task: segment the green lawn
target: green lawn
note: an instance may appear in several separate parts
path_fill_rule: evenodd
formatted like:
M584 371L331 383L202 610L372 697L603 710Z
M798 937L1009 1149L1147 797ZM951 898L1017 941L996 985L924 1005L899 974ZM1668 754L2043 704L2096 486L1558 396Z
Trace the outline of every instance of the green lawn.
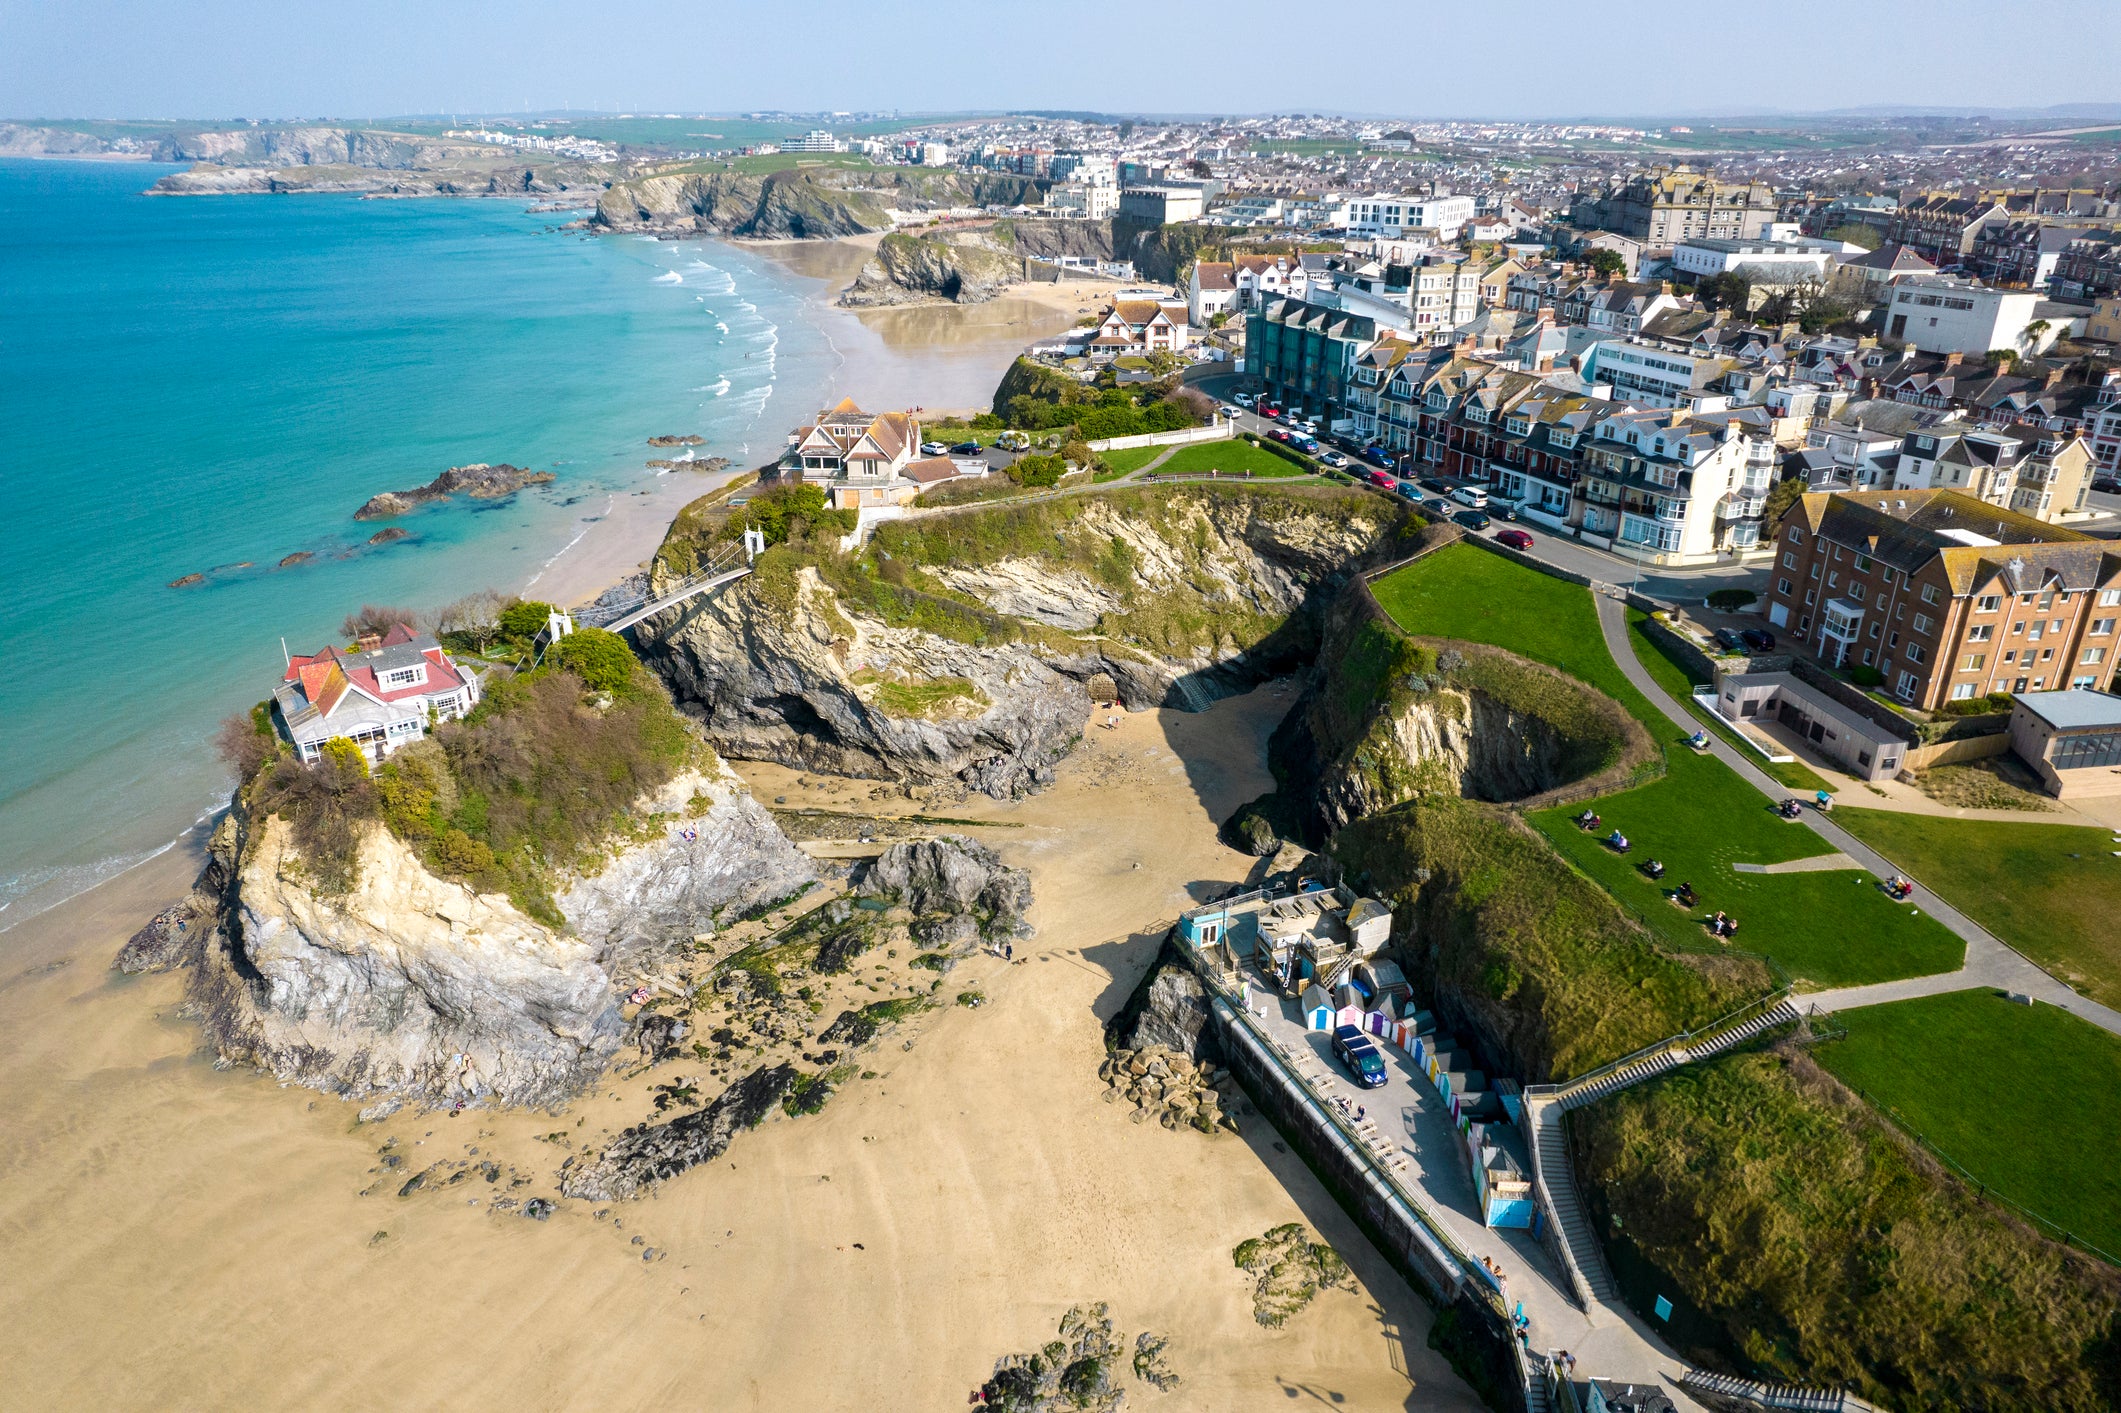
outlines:
M1747 757L1758 768L1791 789L1808 794L1827 787L1827 782L1800 762L1776 763L1761 756L1722 720L1692 697L1692 688L1711 680L1697 675L1642 629L1649 615L1630 608L1628 612L1631 640L1638 659L1654 680L1709 729Z
M1668 770L1660 781L1595 802L1608 830L1618 826L1635 847L1622 858L1570 823L1580 804L1529 817L1559 850L1675 949L1710 952L1720 945L1701 924L1707 915L1721 909L1741 924L1734 946L1769 956L1792 976L1822 986L1840 986L1953 970L1964 960L1961 940L1921 911L1892 904L1860 870L1778 875L1739 874L1732 862L1776 863L1830 852L1818 835L1774 815L1771 802L1716 759L1684 748L1682 732L1627 682L1607 652L1589 591L1468 545L1453 545L1375 583L1379 603L1409 632L1491 643L1549 663L1617 698L1664 744ZM1689 915L1664 900L1662 887L1691 881L1702 906ZM1668 866L1662 886L1646 880L1635 865L1654 856Z
M2121 1256L2121 1148L2121 1039L2049 1005L2019 1006L1986 989L1951 993L1841 1013L1849 1036L1817 1047L1815 1057L1844 1082L1867 1093L1986 1186L2108 1252Z
M1169 449L1161 445L1108 451L1096 454L1104 461L1112 476L1126 474L1140 469ZM1099 479L1106 479L1106 473L1100 473Z
M2105 829L2057 824L1980 821L1890 811L1836 808L1834 815L1845 827L2010 944L2088 996L2111 1006L2121 1006L2121 859L2113 856L2113 835Z
M1157 468L1156 475L1203 474L1215 469L1226 475L1243 475L1248 472L1254 479L1296 476L1306 474L1296 463L1240 440L1231 439L1191 444L1181 447L1169 460Z

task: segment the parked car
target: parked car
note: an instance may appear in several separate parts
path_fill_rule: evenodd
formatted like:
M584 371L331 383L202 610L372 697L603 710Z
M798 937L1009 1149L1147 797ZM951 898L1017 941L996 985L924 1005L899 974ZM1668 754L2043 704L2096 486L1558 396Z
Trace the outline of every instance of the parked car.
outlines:
M2113 473L2101 473L2094 476L2091 482L2091 489L2098 492L2110 494L2121 494L2121 476Z
M1388 472L1377 470L1369 471L1367 478L1371 484L1387 489L1398 489L1397 480Z
M1308 455L1316 456L1320 450L1320 445L1315 437L1300 435L1291 437L1291 445Z
M1447 495L1450 489L1449 483L1441 478L1432 476L1422 478L1420 484L1429 491L1442 495Z
M1770 652L1776 647L1776 639L1772 633L1762 628L1749 628L1740 631L1739 637L1746 647L1756 652Z
M1475 510L1485 510L1489 501L1485 490L1477 486L1463 485L1453 489L1450 493L1452 499Z
M1717 647L1729 652L1741 652L1746 650L1746 645L1739 632L1726 628L1719 628L1713 631L1713 640Z
M1255 395L1241 392L1235 395L1233 401L1241 408L1250 409L1258 403Z
M1219 415L1227 419L1233 419L1241 415L1241 409L1235 405L1225 403L1218 408Z
M1418 507L1422 499L1420 492L1412 483L1404 482L1398 482L1396 488L1398 494Z
M1263 417L1271 419L1279 418L1283 412L1279 405L1267 402L1260 402L1257 407L1258 414Z
M1012 452L1020 452L1030 449L1031 439L1023 432L1007 431L996 438L994 444L996 449Z
M965 441L950 447L951 455L976 456L982 453L983 449L977 441Z
M1291 440L1292 435L1285 427L1274 427L1269 429L1267 434L1270 439L1277 442L1286 443Z
M1374 1043L1359 1029L1352 1025L1339 1025L1334 1032L1332 1042L1333 1053L1363 1087L1380 1087L1387 1083L1387 1073L1382 1057Z
M1456 512L1452 517L1455 522L1467 529L1473 531L1485 530L1491 522L1489 517L1485 512L1471 509L1463 509Z
M941 456L947 454L949 448L941 442L928 441L920 444L920 451L923 456Z
M1507 528L1497 532L1494 537L1497 542L1520 551L1528 551L1534 546L1534 539L1529 533L1516 529Z
M1319 458L1324 465L1336 469L1346 469L1350 464L1349 458L1341 453L1337 452L1326 452Z

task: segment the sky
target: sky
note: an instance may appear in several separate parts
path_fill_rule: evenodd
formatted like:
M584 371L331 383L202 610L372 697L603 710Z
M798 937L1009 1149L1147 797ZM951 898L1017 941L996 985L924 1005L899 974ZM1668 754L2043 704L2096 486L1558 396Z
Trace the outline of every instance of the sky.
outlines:
M1126 113L1338 112L1415 117L1670 117L1891 105L2015 108L2121 100L2121 0L1779 0L1775 5L1629 0L1416 0L1321 10L1262 0L874 0L244 0L0 0L0 117L351 118L560 109L653 112L1071 109Z

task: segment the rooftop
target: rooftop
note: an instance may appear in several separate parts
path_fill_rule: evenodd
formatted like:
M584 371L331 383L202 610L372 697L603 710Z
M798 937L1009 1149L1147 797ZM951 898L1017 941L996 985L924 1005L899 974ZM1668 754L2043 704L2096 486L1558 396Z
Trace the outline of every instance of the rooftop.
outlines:
M2065 730L2074 729L2121 727L2121 696L2083 689L2019 693L2015 700L2052 727Z

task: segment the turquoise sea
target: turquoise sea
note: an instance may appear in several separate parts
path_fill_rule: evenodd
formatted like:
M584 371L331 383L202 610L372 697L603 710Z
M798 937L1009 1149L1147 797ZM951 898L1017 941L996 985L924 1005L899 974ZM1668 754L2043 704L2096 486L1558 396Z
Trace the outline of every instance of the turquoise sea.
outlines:
M584 237L554 229L571 216L527 214L523 202L295 196L152 198L138 194L165 170L136 164L0 161L0 407L8 437L0 468L0 929L162 846L225 801L227 782L207 743L217 720L266 696L282 667L281 644L312 651L363 601L429 607L480 587L517 587L625 490L650 483L648 435L701 433L704 454L764 456L825 392L839 358L808 305L818 286L728 245ZM414 538L374 549L350 513L373 492L424 484L448 465L504 461L557 472L556 483L493 505L453 504L406 519ZM316 556L301 567L275 567L297 550ZM174 590L169 582L199 571L206 583Z

